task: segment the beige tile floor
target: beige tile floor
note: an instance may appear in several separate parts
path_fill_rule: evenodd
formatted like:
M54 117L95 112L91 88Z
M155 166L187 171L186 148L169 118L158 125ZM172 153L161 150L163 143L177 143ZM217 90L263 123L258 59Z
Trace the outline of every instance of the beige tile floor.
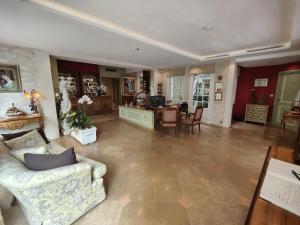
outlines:
M140 128L119 120L114 120L98 123L99 137L96 143L86 146L80 146L72 137L64 137L57 141L66 147L75 146L76 152L88 157L106 164L108 168L108 172L104 179L107 191L107 199L73 224L77 225L240 225L244 222L259 175L263 161L269 145L275 142L278 137L279 129L241 123L235 123L232 129L219 128L202 124L201 134L190 135L182 132L177 137L171 130L169 134L161 134ZM16 205L11 208L3 210L3 215L6 225L27 225L25 219L18 206Z

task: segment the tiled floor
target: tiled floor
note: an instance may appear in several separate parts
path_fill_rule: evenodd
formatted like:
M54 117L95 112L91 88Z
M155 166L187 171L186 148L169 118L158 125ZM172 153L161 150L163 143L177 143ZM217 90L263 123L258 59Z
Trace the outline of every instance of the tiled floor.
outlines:
M109 169L105 179L107 191L107 199L76 222L76 225L202 225L240 225L244 223L248 208L260 173L261 167L269 145L275 141L279 132L278 128L273 128L236 122L231 129L202 125L201 134L192 135L181 133L177 136L171 130L169 134L161 134L140 128L119 120L113 120L97 124L100 131L98 142L87 146L80 146L72 137L65 137L57 141L67 147L75 145L76 152L93 159L105 163ZM18 207L14 205L13 209L4 209L3 215L7 225L26 225L25 220Z

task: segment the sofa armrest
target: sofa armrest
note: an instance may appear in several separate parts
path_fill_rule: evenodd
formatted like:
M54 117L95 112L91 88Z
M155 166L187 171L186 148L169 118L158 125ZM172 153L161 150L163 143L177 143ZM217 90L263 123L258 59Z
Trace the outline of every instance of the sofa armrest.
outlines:
M48 183L53 183L60 179L62 179L71 176L79 176L79 174L85 174L90 177L91 171L91 165L87 163L78 163L71 165L57 168L43 171L36 171L28 170L25 166L21 166L15 167L13 173L7 173L5 177L5 171L2 175L0 172L0 177L4 178L1 183L5 186L15 188L21 188L23 189L41 186Z
M78 154L76 154L76 158L78 162L82 163L86 163L91 165L92 167L92 171L91 171L93 180L94 179L97 179L103 177L106 173L107 169L105 164L87 158Z

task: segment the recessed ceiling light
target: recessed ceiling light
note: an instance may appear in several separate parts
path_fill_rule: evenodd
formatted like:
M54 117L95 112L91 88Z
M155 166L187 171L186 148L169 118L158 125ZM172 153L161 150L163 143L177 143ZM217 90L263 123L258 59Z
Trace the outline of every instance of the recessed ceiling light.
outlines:
M63 49L61 48L57 48L59 49L52 49L52 52L55 53L59 53L63 52Z
M210 31L215 28L213 25L205 25L207 26L203 26L201 29L206 31Z

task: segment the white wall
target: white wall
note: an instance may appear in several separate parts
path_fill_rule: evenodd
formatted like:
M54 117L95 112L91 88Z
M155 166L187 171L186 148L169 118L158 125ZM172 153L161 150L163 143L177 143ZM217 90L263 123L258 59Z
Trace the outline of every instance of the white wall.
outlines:
M31 91L34 88L40 92L41 96L39 100L39 110L44 114L44 128L47 138L54 139L59 137L58 123L56 113L54 96L51 73L49 53L42 51L38 51L29 49L12 47L0 46L0 63L3 64L19 65L22 85L22 89ZM17 107L30 114L29 100L25 98L22 92L18 93L0 93L0 116L4 116L7 108L14 102Z
M235 62L230 62L228 60L224 61L221 61L214 64L210 64L197 66L193 67L185 67L185 83L183 93L184 93L183 100L188 102L191 97L190 83L190 79L193 74L214 74L214 82L212 86L214 91L215 84L218 80L217 77L222 75L223 89L223 95L222 101L214 101L214 99L211 99L212 104L212 109L211 124L224 127L230 127L231 125L232 108L233 106L235 96L237 79L237 66ZM153 79L153 91L152 95L157 95L157 84L162 81L163 85L163 95L167 96L168 90L168 85L167 79L169 73L157 69L153 71L153 76L150 78Z

